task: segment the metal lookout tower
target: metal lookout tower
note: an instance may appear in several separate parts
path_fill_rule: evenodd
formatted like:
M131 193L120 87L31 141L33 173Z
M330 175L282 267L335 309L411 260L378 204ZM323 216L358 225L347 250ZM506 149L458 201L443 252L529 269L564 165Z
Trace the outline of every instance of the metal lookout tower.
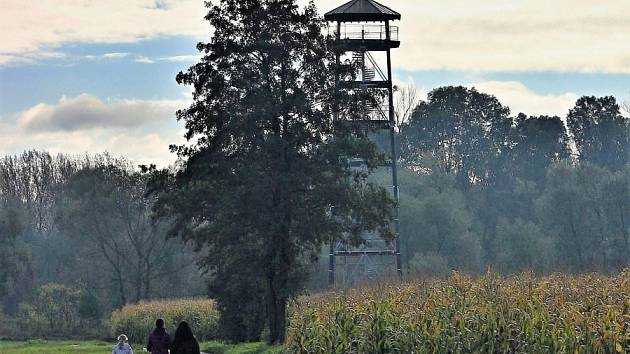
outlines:
M399 193L397 170L396 125L393 97L391 50L400 46L398 35L398 27L390 25L390 21L400 20L402 15L373 0L352 0L325 14L325 20L329 22L329 34L335 38L333 49L335 53L337 66L341 65L341 60L351 61L358 70L356 77L351 81L338 75L336 81L338 86L347 85L357 90L372 90L379 93L374 97L383 97L377 102L365 102L365 118L360 121L389 131L389 137L391 152L391 161L388 165L391 170L393 196L397 203L393 212L393 223L395 238L392 242L385 241L381 235L365 232L363 246L354 247L343 242L331 242L329 254L329 285L350 286L356 281L373 279L388 273L396 272L402 277L400 249L400 230L398 205ZM349 168L363 168L361 159L348 159ZM385 73L378 64L385 62L387 67Z

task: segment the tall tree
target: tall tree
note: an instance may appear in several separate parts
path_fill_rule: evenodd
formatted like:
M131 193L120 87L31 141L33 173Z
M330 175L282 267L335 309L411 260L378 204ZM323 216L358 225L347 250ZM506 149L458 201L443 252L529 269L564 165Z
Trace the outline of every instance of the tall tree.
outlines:
M545 190L537 201L539 217L546 232L554 237L557 246L556 250L560 266L572 271L608 271L622 267L628 262L627 233L623 231L623 226L626 222L628 198L628 175L624 175L623 171L614 174L609 170L587 162L574 166L564 161L549 167Z
M16 249L16 240L18 236L24 229L22 216L20 210L6 202L0 202L0 299L4 296L7 290L6 285L7 281L17 270L16 260L14 256Z
M194 145L173 148L187 162L173 178L166 173L156 173L173 184L163 184L164 191L158 208L162 215L175 216L174 230L186 240L192 240L207 252L203 262L213 276L211 284L223 315L243 309L233 308L234 291L261 292L256 296L241 296L246 301L265 301L271 343L284 339L286 303L300 288L303 256L315 255L323 242L339 237L357 238L363 229L387 232L392 203L387 191L366 182L366 174L346 170L346 158L362 158L373 169L383 158L364 133L351 129L352 125L335 124L334 115L354 117L353 108L336 110L332 107L354 107L353 91L334 92L334 58L322 33L323 22L312 3L300 10L295 0L223 0L214 4L208 3L209 12L206 18L215 30L210 42L197 45L205 54L200 62L177 76L178 83L194 87L194 102L189 108L178 112L178 119L186 122L186 136Z
M155 222L151 217L152 199L145 197L146 189L146 176L131 170L126 162L114 160L115 164L84 168L73 176L68 183L57 209L57 221L59 228L75 242L84 245L84 250L93 257L99 256L101 263L106 265L112 275L112 283L116 286L119 305L151 298L154 281L163 276L171 254L176 252L166 238L168 218Z
M591 96L584 96L577 101L575 107L571 109L567 117L567 124L580 156L580 160L589 161L600 166L609 168L615 171L622 169L626 164L630 163L630 119L623 117L620 113L620 108L614 97L610 96L598 98Z
M504 106L493 96L481 93L476 90L463 87L441 87L430 92L426 102L421 102L415 110L409 122L402 132L401 143L402 157L409 165L414 165L421 161L424 154L429 153L436 158L447 172L456 174L458 182L463 188L475 184L488 184L493 178L490 168L490 164L497 154L506 148L504 140L508 135L511 124L508 108Z
M419 94L416 87L414 83L410 83L403 87L394 87L396 98L395 103L396 101L395 107L396 125L399 127L407 124L413 113L413 112L420 102Z
M65 242L63 236L58 234L54 219L55 213L55 203L67 180L87 161L78 158L61 155L52 155L47 152L33 150L14 156L6 156L0 159L0 199L8 202L21 210L25 230L22 239L27 242L32 253L36 276L32 281L36 283L61 282L72 279L74 275L67 265L74 263L73 246ZM22 293L31 293L33 289L23 289ZM28 284L20 281L20 286Z
M412 172L405 169L401 170L400 177L401 185L405 186L401 196L401 219L405 221L402 225L401 232L401 240L404 246L404 253L407 263L429 256L436 256L443 260L448 270L457 269L472 272L480 271L481 249L477 235L473 234L473 214L467 207L465 195L456 182L454 174L447 173L429 159L425 162L427 166L431 166L430 172Z
M19 202L6 201L0 201L0 306L0 310L8 314L15 314L18 310L19 303L31 295L35 280L33 262L33 257L25 240L25 235L27 228L27 222L26 213Z
M505 194L509 187L508 171L509 161L509 152L512 146L511 137L512 120L509 116L509 109L501 104L496 97L461 86L459 87L441 87L430 92L426 102L421 102L414 112L411 119L401 132L401 154L404 161L411 169L420 170L427 169L425 156L429 154L442 170L455 176L459 188L467 192L476 205L475 213L480 221L480 231L481 243L485 252L484 257L487 263L493 260L492 247L495 235L494 231L502 208L498 203L506 201Z
M543 185L547 167L553 163L570 157L569 139L562 121L559 117L542 116L534 117L529 117L521 113L516 119L512 139L514 143L510 152L511 156L511 169L514 176L520 178L535 182L539 185Z

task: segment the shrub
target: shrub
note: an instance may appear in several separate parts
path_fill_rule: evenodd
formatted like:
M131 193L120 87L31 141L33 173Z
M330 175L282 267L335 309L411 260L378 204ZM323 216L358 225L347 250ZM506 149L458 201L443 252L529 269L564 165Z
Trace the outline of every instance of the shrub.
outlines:
M593 274L575 276L562 274L539 278L529 273L503 278L490 273L479 279L474 279L455 273L448 279L417 282L328 293L299 299L290 306L288 332L284 350L288 353L431 353L439 352L460 353L624 353L630 350L630 268L618 275L609 277Z
M443 276L448 275L450 269L449 268L447 260L442 256L436 253L427 253L425 254L415 254L413 258L410 261L410 275L415 276Z
M180 321L185 320L189 322L195 334L199 340L208 340L217 339L218 328L218 314L214 300L198 300L175 300L155 301L126 306L119 310L113 312L111 318L110 333L113 338L122 333L128 335L131 341L138 343L144 343L149 333L153 330L156 318L163 318L168 332L172 334Z
M85 320L92 320L97 321L102 318L102 309L100 304L96 296L92 292L86 291L82 295L80 300L78 309L78 313L81 318Z
M31 302L20 304L18 313L15 319L16 331L10 336L16 339L43 338L83 338L98 335L98 323L86 323L79 315L79 307L81 295L81 291L63 285L51 283L37 289Z
M15 321L11 318L7 316L6 317L0 309L0 340L11 339L15 332Z

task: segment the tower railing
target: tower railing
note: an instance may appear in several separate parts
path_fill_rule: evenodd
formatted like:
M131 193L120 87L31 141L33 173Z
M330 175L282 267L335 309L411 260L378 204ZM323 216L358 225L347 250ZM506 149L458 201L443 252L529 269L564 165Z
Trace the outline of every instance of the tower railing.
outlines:
M385 25L367 24L347 24L345 23L341 25L340 32L340 39L363 40L387 40L387 31ZM394 41L398 41L399 33L399 28L396 26L389 26L390 35L389 40ZM332 37L336 37L337 25L330 25L328 28L328 35Z

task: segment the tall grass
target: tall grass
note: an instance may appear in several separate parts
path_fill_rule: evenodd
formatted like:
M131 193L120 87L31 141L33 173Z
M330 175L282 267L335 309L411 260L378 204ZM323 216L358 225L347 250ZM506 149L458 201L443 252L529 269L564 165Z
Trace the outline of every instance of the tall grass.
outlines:
M541 278L528 273L505 278L491 273L476 279L455 272L449 279L414 282L341 291L300 298L290 306L287 340L283 349L288 353L544 353L630 353L630 268L620 274L610 277L593 274L574 276L561 273Z
M143 343L154 326L155 320L162 317L165 321L166 329L172 334L180 321L184 320L188 321L199 340L207 340L216 339L218 334L218 313L213 300L169 300L165 301L156 301L127 306L112 313L110 334L114 337L121 333L127 334L133 343Z

